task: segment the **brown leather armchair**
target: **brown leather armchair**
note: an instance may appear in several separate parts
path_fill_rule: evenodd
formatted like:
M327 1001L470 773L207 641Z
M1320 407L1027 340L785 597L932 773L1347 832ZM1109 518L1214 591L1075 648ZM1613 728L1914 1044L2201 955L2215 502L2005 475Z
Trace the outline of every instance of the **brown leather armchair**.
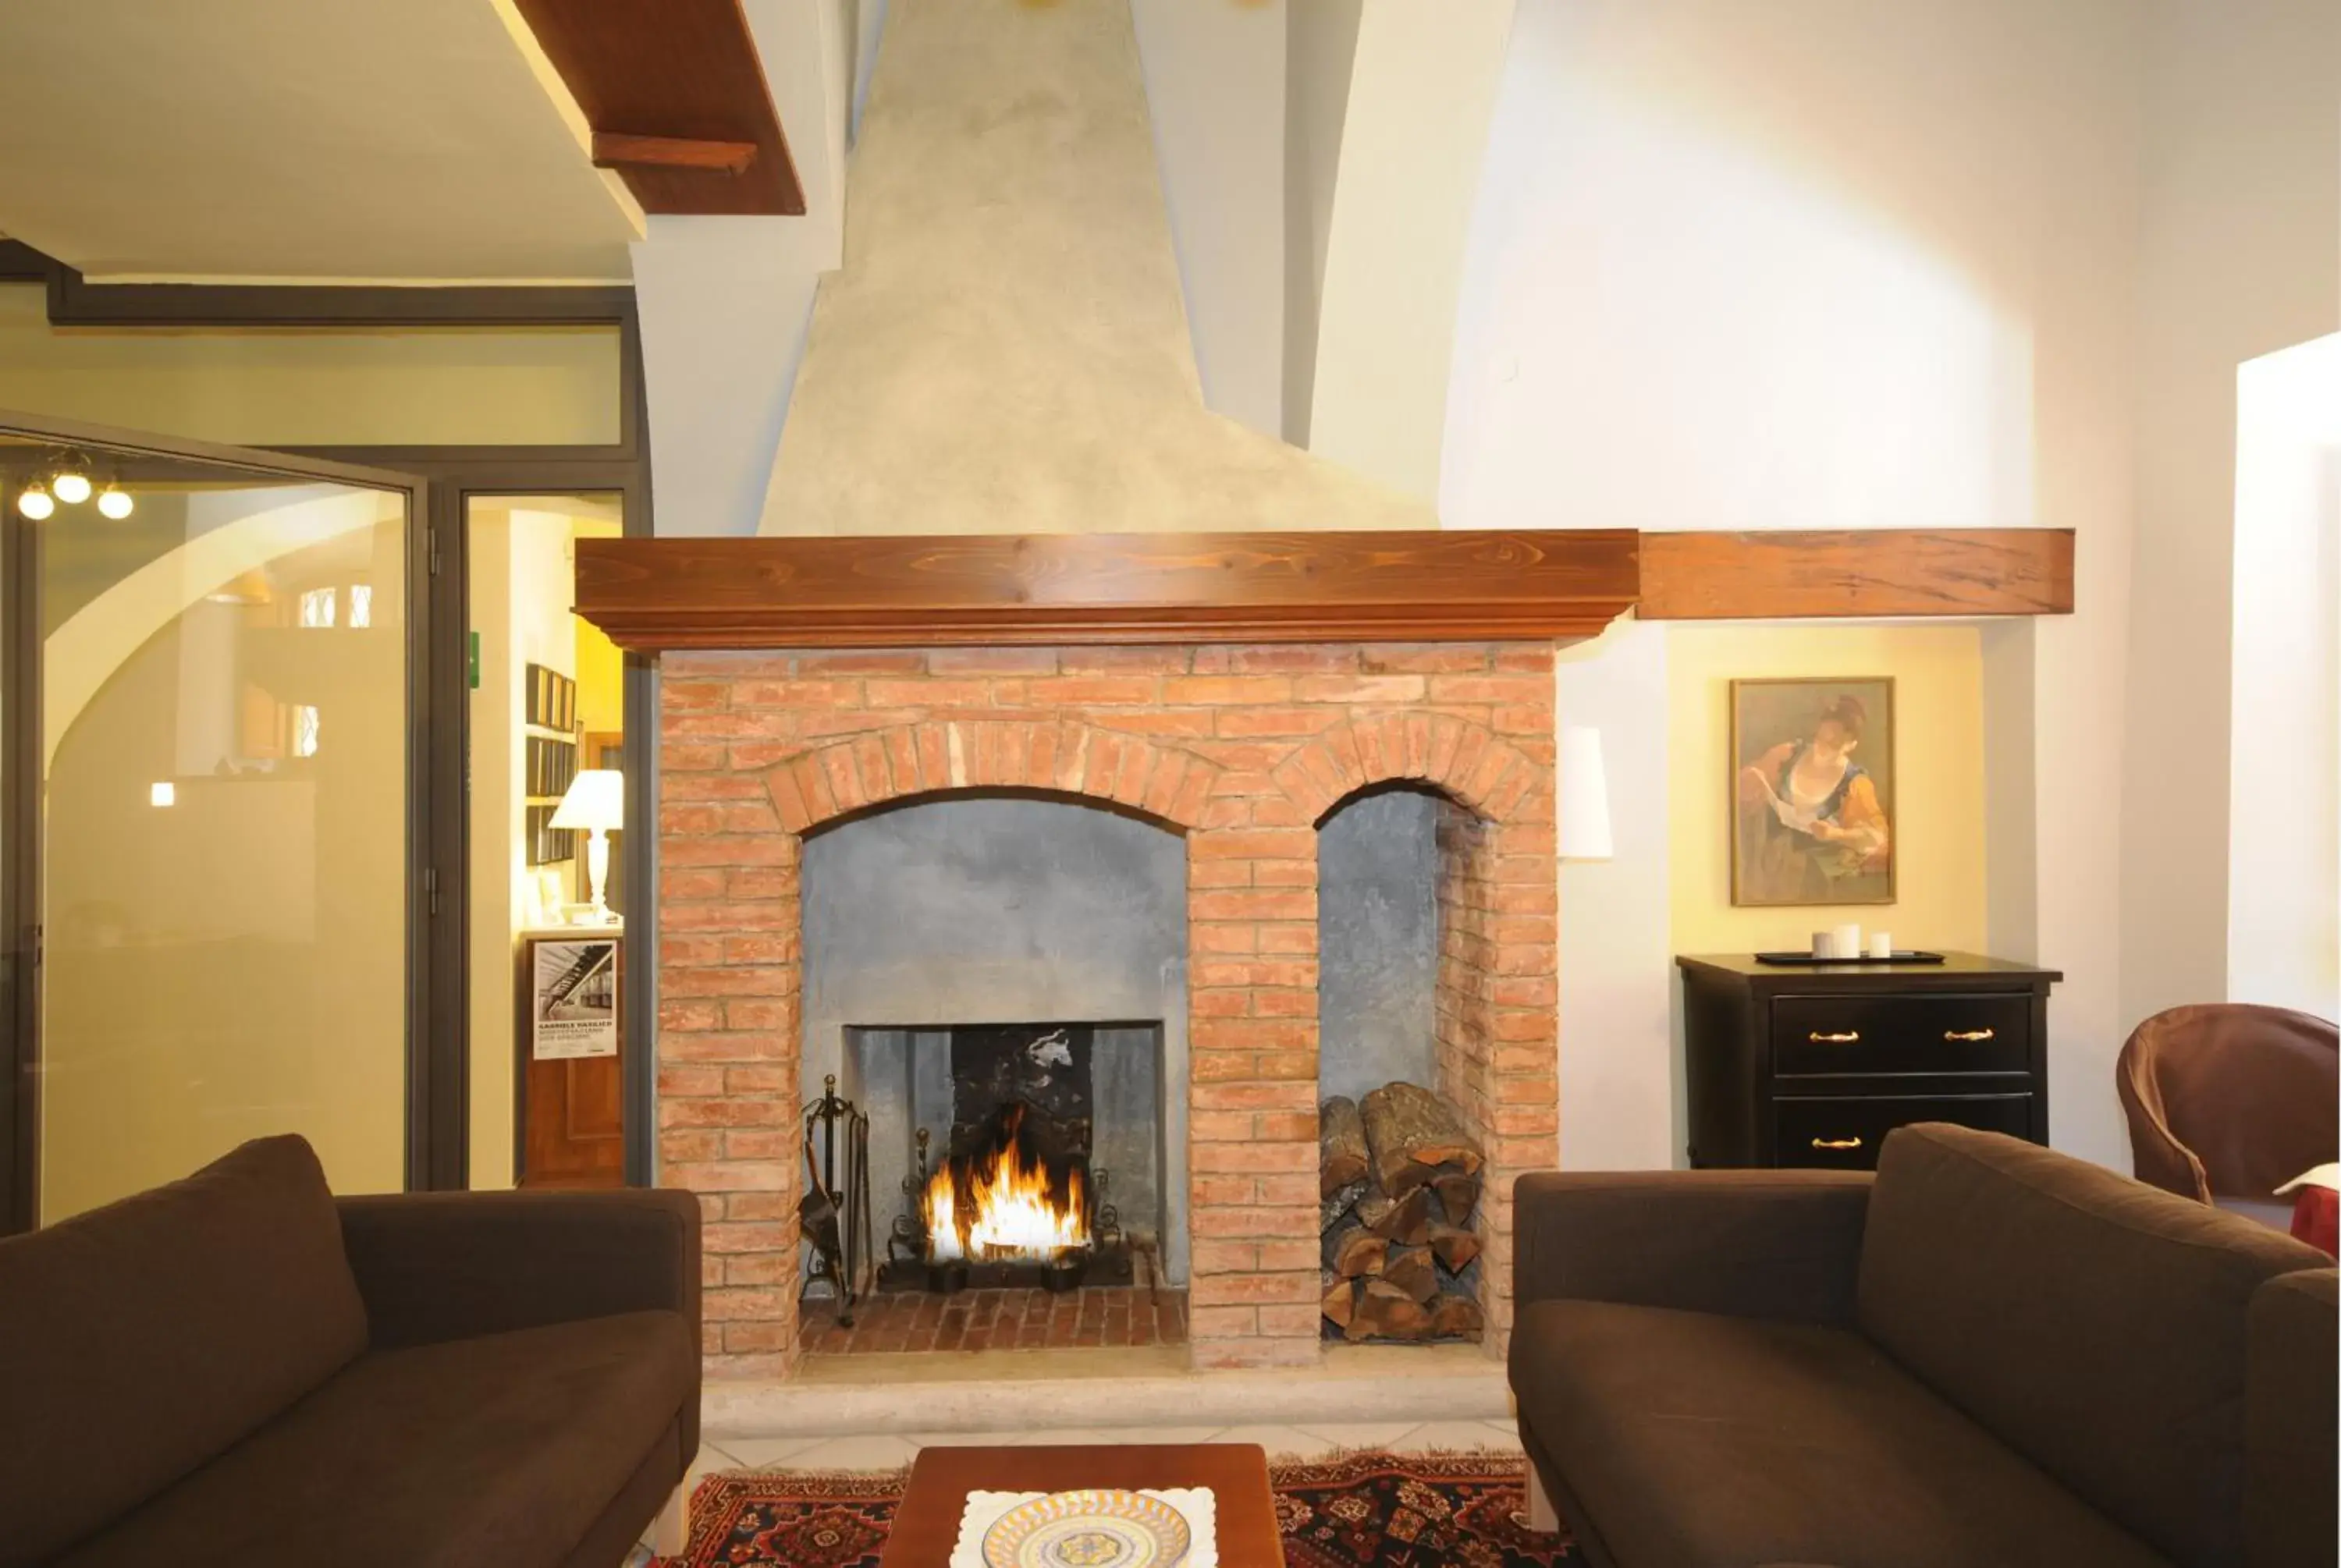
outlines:
M2116 1083L2129 1125L2137 1177L2166 1190L2285 1226L2292 1206L2272 1196L2276 1187L2341 1152L2341 1116L2336 1116L2336 1095L2341 1095L2341 1038L2334 1023L2287 1009L2248 1004L2209 1004L2177 1007L2148 1017L2130 1035L2118 1057Z

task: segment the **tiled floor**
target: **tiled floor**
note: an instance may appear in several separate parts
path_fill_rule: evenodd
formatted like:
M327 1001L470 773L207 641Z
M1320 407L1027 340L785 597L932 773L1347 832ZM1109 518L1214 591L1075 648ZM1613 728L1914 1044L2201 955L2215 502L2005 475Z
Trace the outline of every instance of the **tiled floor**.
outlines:
M1370 1448L1397 1453L1482 1450L1519 1452L1517 1427L1509 1421L1459 1421L1412 1424L1403 1422L1320 1424L1043 1430L1015 1432L889 1434L803 1438L726 1438L703 1443L688 1479L693 1488L708 1474L725 1470L781 1468L802 1471L886 1471L909 1466L922 1447L955 1445L1033 1446L1045 1444L1258 1443L1272 1458L1317 1458L1349 1450ZM628 1568L648 1562L648 1553L638 1550Z
M1041 1290L972 1290L948 1296L921 1292L882 1293L860 1303L852 1329L840 1325L827 1302L806 1303L800 1342L808 1355L834 1355L1176 1345L1187 1340L1186 1294L1179 1289L1142 1286L1091 1287L1058 1295Z

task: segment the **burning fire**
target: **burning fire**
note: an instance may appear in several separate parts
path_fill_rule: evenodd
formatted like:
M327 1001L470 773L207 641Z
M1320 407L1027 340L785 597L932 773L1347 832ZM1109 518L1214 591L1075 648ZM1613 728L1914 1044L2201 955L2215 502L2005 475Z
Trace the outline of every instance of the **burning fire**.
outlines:
M927 1184L923 1203L931 1262L1046 1261L1091 1245L1083 1172L1070 1168L1057 1180L1021 1135L1023 1107L1011 1106L996 1125L996 1134L975 1156L945 1161Z

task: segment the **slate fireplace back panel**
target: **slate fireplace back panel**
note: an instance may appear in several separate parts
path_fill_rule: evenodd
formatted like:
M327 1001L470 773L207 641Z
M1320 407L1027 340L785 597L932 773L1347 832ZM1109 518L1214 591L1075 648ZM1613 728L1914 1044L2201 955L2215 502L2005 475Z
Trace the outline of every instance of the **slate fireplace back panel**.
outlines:
M1091 1126L1096 1110L1092 1082L1093 1029L1089 1024L962 1025L949 1031L952 1098L952 1146L961 1146L1003 1104L1020 1100L1067 1128Z

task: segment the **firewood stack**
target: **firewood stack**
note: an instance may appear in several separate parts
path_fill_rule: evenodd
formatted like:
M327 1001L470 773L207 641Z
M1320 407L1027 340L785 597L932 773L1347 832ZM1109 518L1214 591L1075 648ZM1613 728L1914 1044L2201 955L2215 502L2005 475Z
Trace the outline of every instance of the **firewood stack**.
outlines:
M1410 1082L1393 1082L1366 1095L1360 1102L1336 1096L1320 1106L1320 1222L1324 1319L1346 1340L1477 1338L1484 1326L1472 1265L1481 1247L1473 1221L1484 1157L1453 1105Z

